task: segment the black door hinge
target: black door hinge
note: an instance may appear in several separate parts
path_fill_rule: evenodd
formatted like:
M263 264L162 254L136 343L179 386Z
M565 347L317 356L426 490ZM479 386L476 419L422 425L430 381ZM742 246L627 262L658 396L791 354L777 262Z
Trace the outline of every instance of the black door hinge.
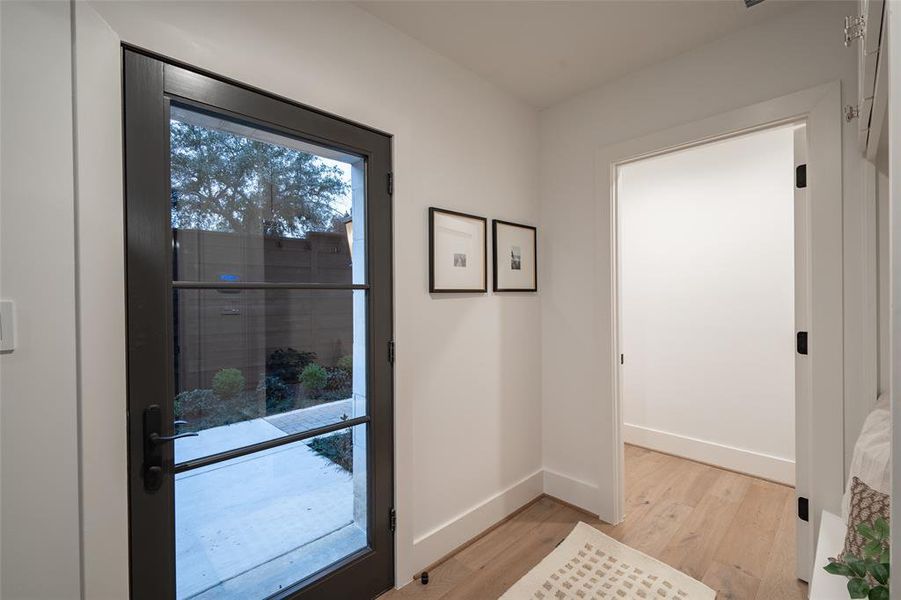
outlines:
M797 350L798 354L807 355L808 353L808 332L804 331L798 331L797 334Z
M796 188L802 189L807 187L807 175L806 171L807 165L805 164L801 164L796 167Z
M624 363L624 356L622 353L620 356L620 364L623 365Z
M392 533L396 531L396 512L394 508L391 508L389 512L389 529Z
M806 522L810 521L809 520L809 503L808 498L802 497L798 497L798 518Z
M388 359L389 363L393 365L395 362L395 342L392 340L388 342Z
M393 195L394 188L393 177L393 173L388 173L387 176L387 191L389 195Z

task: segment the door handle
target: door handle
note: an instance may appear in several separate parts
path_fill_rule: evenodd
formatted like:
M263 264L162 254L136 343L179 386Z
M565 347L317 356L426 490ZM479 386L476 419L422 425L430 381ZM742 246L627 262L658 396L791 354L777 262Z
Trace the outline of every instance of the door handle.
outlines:
M197 432L188 432L172 435L161 436L162 416L160 406L155 404L145 408L143 415L143 440L144 458L142 472L145 491L152 492L159 490L163 482L163 466L162 445L180 438L199 436Z
M161 436L157 433L150 433L149 438L150 443L157 445L183 438L190 437L196 437L200 434L196 432L186 432L178 434L166 436Z

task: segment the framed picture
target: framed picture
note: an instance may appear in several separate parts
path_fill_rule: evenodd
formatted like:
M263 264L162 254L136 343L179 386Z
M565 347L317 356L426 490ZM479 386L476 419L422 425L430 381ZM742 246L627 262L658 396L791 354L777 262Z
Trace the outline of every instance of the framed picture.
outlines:
M537 227L498 220L492 220L493 244L493 291L523 291L532 292L537 291Z
M487 293L487 219L481 217L435 208L429 208L429 243L430 255L429 288L431 293L464 293Z

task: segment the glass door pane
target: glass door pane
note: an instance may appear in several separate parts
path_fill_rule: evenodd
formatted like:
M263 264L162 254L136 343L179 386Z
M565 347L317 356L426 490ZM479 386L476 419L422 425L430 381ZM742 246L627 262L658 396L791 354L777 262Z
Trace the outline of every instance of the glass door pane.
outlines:
M214 115L173 105L170 114L174 415L176 432L197 434L175 440L175 546L177 599L266 598L368 547L366 337L367 289L365 274L364 159Z
M366 340L366 290L208 289L180 289L173 292L175 393L174 400L174 420L183 422L177 430L199 432L198 436L175 440L175 465L262 442L366 416L366 352L353 350Z
M176 533L177 599L213 600L266 598L368 546L365 448L366 424L323 435L185 472L176 475Z
M330 284L365 284L365 160L361 157L174 104L170 108L170 142L171 218L173 242L173 279L235 286L252 282Z

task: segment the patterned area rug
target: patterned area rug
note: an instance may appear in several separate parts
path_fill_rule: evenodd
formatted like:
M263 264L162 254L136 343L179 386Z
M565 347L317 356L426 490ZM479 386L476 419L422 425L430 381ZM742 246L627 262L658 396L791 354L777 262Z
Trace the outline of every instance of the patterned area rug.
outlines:
M580 522L561 544L504 594L500 600L583 600L594 599L713 600L716 594L711 588L659 561L612 539L586 523Z

